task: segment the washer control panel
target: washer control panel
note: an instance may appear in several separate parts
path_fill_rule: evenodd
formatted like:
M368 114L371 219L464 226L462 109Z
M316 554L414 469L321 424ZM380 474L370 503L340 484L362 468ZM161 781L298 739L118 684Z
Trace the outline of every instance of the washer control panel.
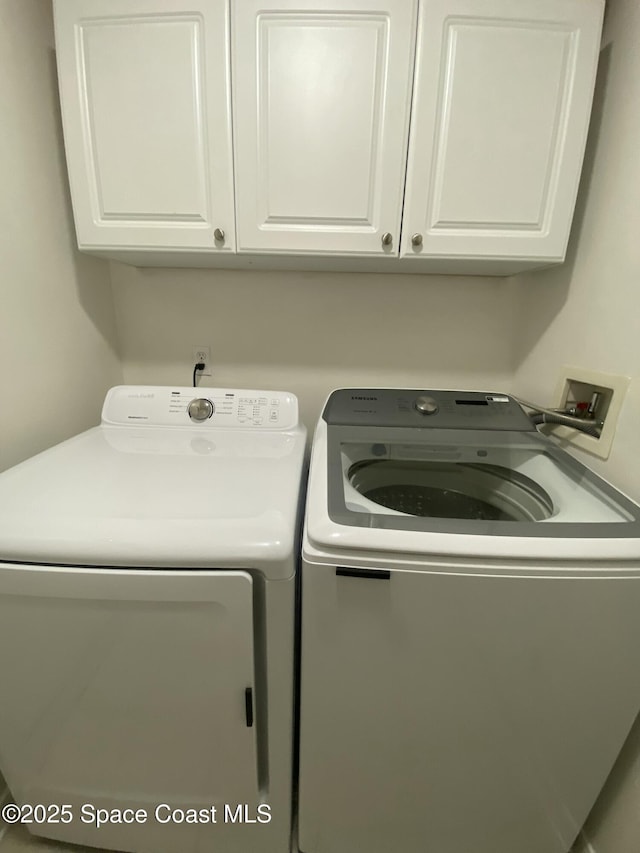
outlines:
M507 430L531 431L535 429L533 423L514 399L505 394L471 391L392 389L339 389L331 394L324 409L323 418L330 425L345 425L399 427L421 427L447 429Z
M115 425L177 426L207 428L241 428L255 430L287 430L298 426L298 399L291 393L272 391L236 389L147 386L117 386L108 392L102 411L102 423Z

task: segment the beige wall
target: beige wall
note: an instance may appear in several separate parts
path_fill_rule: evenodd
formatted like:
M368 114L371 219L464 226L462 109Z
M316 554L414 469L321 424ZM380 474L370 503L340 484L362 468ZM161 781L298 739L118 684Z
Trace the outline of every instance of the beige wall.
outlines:
M585 454L585 461L636 499L640 499L640 445L638 427L640 420L640 3L636 0L613 0L608 4L593 116L568 262L552 270L520 276L519 308L514 320L517 336L513 385L525 398L551 402L560 366L566 364L632 377L632 383L624 404L610 459L605 464Z
M584 456L588 463L636 499L640 499L640 3L636 0L609 0L595 106L570 261L556 270L523 276L520 281L520 304L515 324L519 336L513 385L526 397L551 402L549 391L554 388L558 366L564 363L632 377L609 461L601 463ZM587 835L596 853L637 853L640 849L640 722L638 722L587 825Z
M0 389L0 470L98 421L105 388L121 380L108 267L107 263L81 256L75 252L57 98L50 0L0 0Z
M304 421L313 428L324 400L332 388L351 385L504 389L511 377L513 289L505 279L462 278L437 276L294 273L139 269L115 264L111 265L126 381L132 383L191 384L193 345L211 345L214 375L202 379L201 384L291 390L299 396Z

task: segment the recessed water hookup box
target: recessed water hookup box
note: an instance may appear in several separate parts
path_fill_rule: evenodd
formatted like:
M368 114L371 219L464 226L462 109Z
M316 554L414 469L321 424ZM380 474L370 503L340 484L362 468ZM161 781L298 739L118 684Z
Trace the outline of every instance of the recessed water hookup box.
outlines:
M572 447L578 447L604 459L608 458L611 448L619 414L630 381L629 377L610 374L568 366L563 366L554 396L555 407L588 420L602 423L601 436L595 437L558 424L548 428L555 436L564 440Z

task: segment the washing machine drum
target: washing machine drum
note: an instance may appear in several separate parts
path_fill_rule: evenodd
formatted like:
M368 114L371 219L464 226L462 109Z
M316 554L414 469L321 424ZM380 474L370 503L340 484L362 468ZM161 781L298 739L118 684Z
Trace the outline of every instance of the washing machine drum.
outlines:
M367 499L390 510L412 516L425 517L498 521L541 521L549 518L554 510L551 498L539 484L518 472L502 466L478 463L380 460L365 460L353 464L348 471L348 477L352 486Z

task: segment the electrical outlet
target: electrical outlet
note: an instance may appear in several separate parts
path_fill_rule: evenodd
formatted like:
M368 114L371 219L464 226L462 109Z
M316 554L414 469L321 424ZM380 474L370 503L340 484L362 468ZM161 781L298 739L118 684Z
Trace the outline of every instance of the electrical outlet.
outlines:
M194 365L197 363L204 363L205 366L203 370L197 372L199 376L212 376L211 363L211 350L210 346L198 346L193 348L192 353L192 361Z
M564 426L554 425L551 429L554 435L567 441L570 446L578 447L606 460L609 455L622 403L630 381L629 377L602 373L568 366L564 366L560 375L555 394L556 408L563 409L571 409L581 403L590 403L593 399L595 408L592 419L603 423L601 435L597 438Z

